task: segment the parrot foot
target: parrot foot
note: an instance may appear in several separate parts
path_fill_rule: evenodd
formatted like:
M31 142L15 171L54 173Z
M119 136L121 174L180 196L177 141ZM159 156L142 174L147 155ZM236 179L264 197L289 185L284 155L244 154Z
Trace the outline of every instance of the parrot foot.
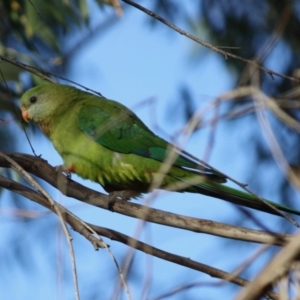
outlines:
M124 201L128 201L132 198L134 198L140 194L139 192L132 190L121 190L123 191L118 191L110 192L108 196L109 197L109 201L108 206L109 210L113 211L113 207L116 201L120 201L118 200Z
M65 174L68 179L71 179L72 175L69 169L64 165L57 165L59 166L55 166L55 169L57 173L61 173Z

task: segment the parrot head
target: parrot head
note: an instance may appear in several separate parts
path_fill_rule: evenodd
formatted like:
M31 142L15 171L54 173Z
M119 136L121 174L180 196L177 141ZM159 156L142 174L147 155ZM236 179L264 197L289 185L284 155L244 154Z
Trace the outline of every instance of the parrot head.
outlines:
M55 101L56 97L51 97L51 89L55 89L54 84L43 84L45 85L40 85L30 89L21 96L21 103L22 117L27 123L30 120L37 123L52 115L59 104L58 101Z
M69 86L52 83L48 83L46 84L42 84L30 89L23 94L21 98L21 102L22 118L27 122L32 121L36 123L39 123L46 119L50 118L58 112L68 108L70 104L73 100L77 98L78 90L73 88Z

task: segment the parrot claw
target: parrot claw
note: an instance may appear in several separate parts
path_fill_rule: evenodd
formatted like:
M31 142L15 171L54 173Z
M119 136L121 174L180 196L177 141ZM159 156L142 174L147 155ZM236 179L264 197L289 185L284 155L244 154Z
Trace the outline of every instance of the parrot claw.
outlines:
M111 211L113 211L113 207L116 201L128 201L132 198L134 198L140 194L141 193L131 190L121 190L123 191L118 191L110 192L108 196L109 200L108 206Z
M55 166L55 169L57 173L61 173L65 174L68 179L71 179L72 175L68 168L64 165L57 165L59 166Z

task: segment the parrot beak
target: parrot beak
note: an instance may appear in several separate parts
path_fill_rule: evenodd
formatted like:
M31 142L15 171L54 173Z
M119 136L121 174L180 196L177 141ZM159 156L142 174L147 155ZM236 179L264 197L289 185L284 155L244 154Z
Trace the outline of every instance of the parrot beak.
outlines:
M28 110L25 110L27 109L23 107L21 108L22 112L22 117L24 121L29 122L29 115Z

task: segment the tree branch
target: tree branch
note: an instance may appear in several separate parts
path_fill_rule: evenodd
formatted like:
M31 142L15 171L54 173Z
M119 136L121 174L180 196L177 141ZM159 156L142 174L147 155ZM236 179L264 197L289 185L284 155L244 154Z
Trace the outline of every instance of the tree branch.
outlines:
M221 48L208 43L185 31L160 16L152 11L130 0L121 0L124 2L138 9L147 14L151 17L159 21L182 35L183 35L199 44L216 52L224 56L226 60L230 57L234 59L239 60L246 63L267 73L273 78L274 75L283 78L287 79L291 81L299 83L300 81L298 78L294 78L274 71L270 69L263 67L255 61L247 59L223 50Z
M103 247L103 241L97 239L87 227L93 228L92 229L99 235L104 236L112 240L117 241L146 253L162 259L209 275L215 278L219 278L223 280L228 281L240 286L248 285L249 281L235 275L181 256L164 251L137 240L114 230L88 223L86 228L82 223L83 221L74 216L71 212L58 203L54 204L64 216L65 221L76 231L90 241L96 250ZM19 194L47 208L56 214L58 213L54 206L50 204L48 200L41 194L23 185L0 175L0 186ZM273 299L278 299L278 295L269 291L268 295Z
M285 275L290 269L294 261L299 259L300 247L300 232L290 240L290 241L271 261L255 278L252 282L248 284L246 288L241 291L239 295L234 299L239 300L252 300L259 299L266 291L270 289L273 284L281 277Z
M108 196L83 186L64 176L57 173L55 169L44 160L40 158L26 154L15 153L8 155L26 170L44 180L59 190L65 195L100 208L113 211L124 215L163 225L187 230L200 233L204 233L237 240L274 245L282 246L289 240L290 236L285 234L281 234L229 225L208 220L189 217L168 212L125 201L117 201L111 205L108 200ZM0 167L10 167L8 162L0 157Z

